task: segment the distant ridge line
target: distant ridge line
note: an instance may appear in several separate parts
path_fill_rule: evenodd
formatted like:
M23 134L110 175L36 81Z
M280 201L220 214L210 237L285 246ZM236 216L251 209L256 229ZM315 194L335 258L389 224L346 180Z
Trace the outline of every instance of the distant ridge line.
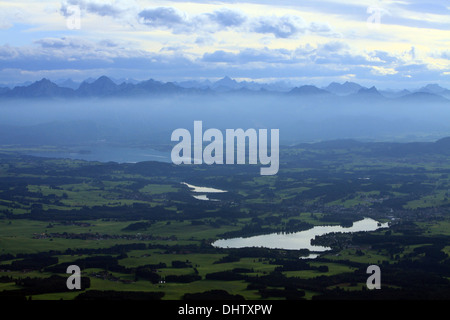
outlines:
M221 94L225 93L248 94L286 94L292 96L321 96L360 97L364 99L414 99L440 101L445 102L450 101L450 90L435 84L430 84L415 91L401 90L396 92L390 91L380 91L374 86L367 88L353 82L346 82L342 84L335 82L330 83L327 87L321 88L314 85L306 85L291 87L284 83L260 83L243 81L239 82L229 77L225 77L215 82L207 81L193 81L177 83L173 82L163 82L152 79L141 81L123 81L118 84L110 78L104 75L96 79L86 79L76 87L76 83L70 79L64 81L69 87L57 84L46 78L21 86L16 86L11 89L7 87L0 87L0 98L57 98L114 97L126 97L152 95L177 94Z

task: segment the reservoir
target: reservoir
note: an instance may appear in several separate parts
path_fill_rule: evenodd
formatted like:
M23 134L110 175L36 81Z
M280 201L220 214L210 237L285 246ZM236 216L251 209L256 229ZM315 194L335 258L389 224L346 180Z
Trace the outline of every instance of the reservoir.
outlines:
M352 227L332 226L316 226L310 229L303 231L291 233L275 233L249 237L245 238L241 237L237 238L223 239L215 241L212 245L216 247L225 248L259 247L275 249L281 249L294 250L307 249L313 252L322 252L332 249L328 247L318 246L311 245L311 240L318 236L334 232L347 233L351 233L365 231L374 231L380 228L388 228L388 223L381 224L375 220L369 218L365 218L353 223Z

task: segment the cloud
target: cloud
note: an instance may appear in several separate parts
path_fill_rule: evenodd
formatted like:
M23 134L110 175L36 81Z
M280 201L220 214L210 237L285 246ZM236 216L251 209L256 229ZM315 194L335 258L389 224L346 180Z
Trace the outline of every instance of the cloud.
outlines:
M290 65L295 64L328 65L344 66L365 65L375 64L367 59L369 58L360 55L352 54L350 46L341 42L333 41L313 47L309 44L299 47L294 50L261 48L259 49L247 48L237 52L218 50L211 53L205 53L202 58L202 61L208 63L227 63L239 65L243 65L250 63L281 64Z
M86 10L91 13L94 13L101 16L109 16L116 17L120 15L123 11L112 5L104 4L90 3L86 5Z
M309 30L314 33L328 33L332 31L330 26L328 24L324 24L315 22L312 22L309 27Z
M338 41L333 41L323 44L319 45L318 50L318 51L322 52L333 53L341 52L345 50L349 50L350 48L350 46L346 43Z
M85 43L70 39L59 42L54 39L43 39L31 47L22 47L0 46L0 80L10 82L11 76L17 81L36 80L53 75L51 79L66 78L70 77L82 80L90 76L97 77L103 74L118 77L128 77L138 79L147 79L152 78L165 81L172 81L184 78L213 78L227 75L237 78L295 79L298 83L326 85L331 82L352 75L352 79L364 85L384 85L404 86L409 83L442 81L442 70L432 70L425 64L403 64L399 65L369 61L370 52L366 55L352 54L351 49L335 44L317 46L305 44L294 50L264 48L258 49L249 48L234 52L223 50L219 50L203 54L199 59L189 59L177 50L164 50L160 52L152 52L121 48L117 50L99 42ZM413 78L406 78L409 74Z
M412 12L427 13L437 14L442 15L446 15L450 14L450 7L447 7L445 3L441 0L414 0L412 1L397 1L396 5Z
M142 63L142 60L148 60L155 59L156 54L152 54L142 50L131 48L128 43L121 43L114 40L106 39L99 41L92 41L79 37L64 37L60 38L45 38L34 41L33 46L28 46L14 47L7 45L0 46L0 69L11 68L19 68L29 70L36 70L77 69L84 70L103 66L122 65L132 66L135 63Z
M382 63L383 64L391 64L399 62L399 58L385 51L376 50L368 54L372 59L373 57L373 61Z
M186 77L215 77L227 74L248 78L262 76L270 78L298 75L315 78L354 74L355 79L382 79L382 74L392 80L404 81L407 76L421 80L435 78L434 82L441 81L448 83L450 52L445 46L446 34L450 25L448 6L443 7L443 0L406 0L379 3L392 14L382 17L383 28L378 32L366 30L368 2L353 0L343 4L337 0L323 0L273 3L266 0L249 0L244 3L231 1L214 2L191 0L202 4L188 5L180 0L165 2L102 0L63 0L56 5L24 0L8 3L8 8L0 13L0 28L10 28L3 32L0 47L0 69L29 71L36 70L76 70L80 72L111 68L124 73L145 72ZM79 5L84 20L81 31L68 30L62 15L70 15L69 5Z
M214 22L221 26L226 27L232 27L241 26L247 19L247 17L243 14L239 12L225 8L225 9L218 10L212 13L210 13L206 14L209 19Z
M0 31L2 30L6 30L11 28L17 23L24 23L27 19L29 16L23 9L22 7L18 6L12 6L4 5L1 7L0 14Z
M66 17L71 15L72 13L68 11L69 6L73 6L75 5L80 7L80 10L101 16L120 17L128 8L121 7L115 3L113 4L109 4L104 1L100 2L96 1L72 0L69 0L62 3L61 9L61 13Z
M360 54L353 52L351 47L347 43L340 41L333 41L322 44L318 44L316 48L309 47L309 55L310 63L321 65L325 65L334 66L334 68L347 68L350 66L367 65L371 64L366 57Z
M196 45L201 46L211 46L215 43L216 39L212 36L210 35L206 35L204 36L200 36L196 38L195 43Z
M229 52L222 50L218 50L212 53L205 53L202 58L202 61L206 62L221 63L227 63L231 62L236 63L238 59L236 53Z
M248 18L241 13L227 8L217 10L211 13L204 13L192 16L192 17L181 11L172 7L157 7L155 8L148 8L143 10L138 13L138 20L140 23L152 28L159 29L168 29L175 33L196 33L201 34L212 33L226 29L240 27Z
M307 27L303 19L297 16L285 16L281 17L261 17L257 19L254 23L252 30L257 33L268 34L273 34L277 38L290 38L306 31Z
M20 50L17 49L8 45L2 45L4 46L0 46L0 61L2 60L6 61L8 60L17 58L20 54Z
M138 13L138 21L142 24L155 29L167 29L177 34L182 33L195 33L200 36L209 33L213 33L225 30L231 30L242 33L272 34L276 38L293 38L298 35L304 34L307 32L319 34L326 36L337 36L332 31L331 27L327 24L317 22L307 23L299 16L294 15L274 16L250 16L238 11L225 8L208 13L208 12L195 15L189 17L186 13L172 7L157 7L144 9Z
M175 75L190 66L190 72L194 71L193 65L191 61L182 55L178 54L131 51L123 51L118 53L113 50L107 51L104 47L102 52L99 52L98 45L89 50L83 49L75 50L62 50L55 52L55 50L50 51L39 47L35 48L9 48L4 46L0 46L0 70L4 70L13 69L20 73L31 72L35 74L44 74L50 72L66 71L68 78L72 75L89 74L94 70L110 70L116 74L120 74L132 77L138 74L149 74L158 71L158 75L167 74Z
M448 51L445 51L440 54L440 58L450 60L450 50L446 50Z
M0 30L3 30L11 28L14 25L9 21L8 20L4 14L3 14L1 15L0 16Z
M359 68L371 70L377 74L383 72L393 74L397 66L404 62L401 57L390 54L386 52L377 50L364 53L355 53L347 43L340 41L332 41L323 44L315 45L307 44L299 47L293 50L261 48L258 49L248 48L235 52L219 50L210 53L206 53L202 56L201 61L210 65L217 64L221 64L246 66L252 64L259 66L277 65L278 66L309 65L317 67L321 67L336 71L341 70L341 72Z
M231 76L251 78L295 77L299 75L305 79L330 79L330 77L344 77L349 74L353 74L355 79L379 79L385 77L391 81L403 81L408 75L420 80L428 79L437 81L443 70L433 70L423 63L414 64L402 52L395 54L380 50L357 53L352 46L343 41L331 41L320 44L305 44L294 49L274 48L244 48L240 50L215 50L196 56L188 53L191 48L184 46L169 45L156 52L147 51L113 39L104 39L96 42L79 37L47 37L35 41L32 46L15 47L6 45L0 46L0 70L19 70L36 74L43 74L50 72L61 74L64 70L71 70L70 72L90 74L96 70L114 70L115 74L123 73L130 77L141 77L146 73L155 77L176 79L182 77L215 77L227 74Z
M75 38L63 37L61 38L48 38L40 39L33 42L39 45L45 49L84 49L82 50L91 49L94 47L94 43L83 39Z
M142 11L138 14L140 22L148 26L153 27L173 28L188 24L188 21L184 13L177 10L171 7L159 7L152 9L146 9Z

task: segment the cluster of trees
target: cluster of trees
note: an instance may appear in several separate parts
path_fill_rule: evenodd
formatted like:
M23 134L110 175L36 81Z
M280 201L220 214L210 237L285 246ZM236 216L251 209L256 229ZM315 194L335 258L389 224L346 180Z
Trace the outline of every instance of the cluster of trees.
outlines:
M201 280L203 278L199 275L195 274L187 274L185 275L169 275L165 276L164 280L169 283L190 283L192 282Z
M76 259L75 261L58 264L45 268L45 272L62 273L66 273L68 266L72 265L76 265L83 269L96 268L103 269L108 271L124 273L131 273L131 270L119 264L119 257L110 256L106 255L100 256L91 256L84 258L80 259Z
M58 263L58 258L51 255L47 253L39 253L37 254L31 255L22 259L15 260L8 264L4 264L0 265L0 269L15 270L19 271L24 270L40 270L44 268Z
M275 259L270 261L271 264L280 265L274 269L278 272L289 271L311 270L316 270L320 272L328 272L328 266L325 265L316 267L317 266L312 266L304 260L297 259L293 260L287 259Z
M140 291L136 292L132 291L117 291L109 290L105 291L97 290L89 290L79 294L74 300L99 300L112 301L135 300L142 300L146 301L151 300L160 300L164 297L165 293L163 292L154 292Z
M264 288L260 289L259 288L259 293L263 299L274 298L284 298L287 300L304 300L305 293L306 292L302 290L298 290L297 288L290 286L288 286L283 289Z
M25 300L27 296L49 293L63 292L67 292L67 277L64 277L56 275L53 275L47 278L34 278L28 277L14 280L15 284L20 287L20 289L8 290L3 290L0 294L0 300L7 299L12 299ZM90 288L90 278L86 277L81 277L81 288L84 290Z
M183 300L220 300L224 301L231 300L245 300L243 296L239 295L235 295L231 294L224 290L210 290L200 293L187 293L183 296Z
M138 222L129 224L128 226L122 229L122 231L146 231L152 224L153 223L144 221L142 222Z
M141 266L136 268L135 273L135 280L144 279L149 281L154 284L158 284L161 280L161 276L156 272L156 268L153 268L153 266L149 266L145 265L147 266Z
M210 280L229 281L244 280L248 277L246 276L241 274L230 270L231 271L224 271L206 274L205 279Z

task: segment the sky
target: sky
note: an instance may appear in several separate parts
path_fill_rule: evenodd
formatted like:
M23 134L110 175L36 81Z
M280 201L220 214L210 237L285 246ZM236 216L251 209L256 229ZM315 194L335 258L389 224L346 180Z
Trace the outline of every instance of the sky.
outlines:
M325 86L332 82L350 81L383 89L414 89L429 83L435 83L450 89L450 2L446 0L404 0L398 1L376 0L346 0L269 1L263 0L231 1L174 1L154 0L107 1L93 0L32 1L25 0L0 1L0 83L4 84L38 80L45 77L54 81L69 78L79 81L104 75L118 79L177 81L209 79L213 81L228 76L241 81L273 82L284 81L296 85L310 84Z

